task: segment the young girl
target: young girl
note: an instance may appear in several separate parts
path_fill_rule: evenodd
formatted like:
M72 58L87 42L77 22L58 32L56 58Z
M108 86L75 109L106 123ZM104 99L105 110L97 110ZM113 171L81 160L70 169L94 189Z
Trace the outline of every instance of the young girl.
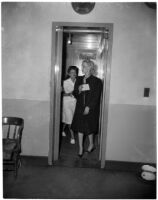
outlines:
M74 134L71 128L71 125L74 113L76 104L76 100L72 93L74 89L74 85L76 80L76 78L78 74L78 68L75 66L70 66L68 69L68 74L69 78L64 81L63 84L64 93L63 96L63 106L62 119L63 125L62 136L66 136L65 132L64 131L67 124L69 130L71 134L71 138L70 142L71 144L75 144L75 141Z

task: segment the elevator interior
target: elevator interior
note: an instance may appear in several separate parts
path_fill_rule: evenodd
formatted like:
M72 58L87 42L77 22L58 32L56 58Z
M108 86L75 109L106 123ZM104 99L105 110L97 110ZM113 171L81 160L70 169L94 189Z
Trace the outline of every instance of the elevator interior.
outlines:
M93 29L76 29L76 32L72 32L75 31L75 26L72 30L70 29L65 29L67 30L63 35L63 60L62 65L63 73L62 71L63 77L61 78L65 77L68 66L73 65L77 66L79 69L79 75L82 75L81 66L82 60L85 59L89 59L93 60L96 65L97 69L96 72L97 70L96 76L102 79L103 79L103 65L102 61L103 53L105 46L105 42L104 33L101 32L101 30L97 32L95 27L95 29L93 33Z
M83 29L82 27L75 30L75 27L73 27L73 30L69 28L68 30L65 26L65 28L66 32L64 32L63 37L63 42L62 65L62 71L61 86L67 75L67 71L68 67L74 65L78 67L79 69L79 76L82 76L81 64L84 59L91 59L95 64L96 71L94 75L103 80L103 59L104 55L103 53L105 49L105 45L106 41L105 38L105 34L99 29ZM61 136L62 128L62 122L60 125L60 149L59 153L60 157L66 157L66 159L77 159L78 143L77 133L75 133L76 144L74 145L70 144L70 134L68 130L67 129L67 134L66 138ZM98 133L94 138L94 142L96 149L91 155L85 154L82 159L89 160L95 160L96 162L99 160L100 140L100 128L98 129ZM61 108L60 119L62 119L62 95L61 98ZM86 137L85 140L85 149L87 148L88 142Z

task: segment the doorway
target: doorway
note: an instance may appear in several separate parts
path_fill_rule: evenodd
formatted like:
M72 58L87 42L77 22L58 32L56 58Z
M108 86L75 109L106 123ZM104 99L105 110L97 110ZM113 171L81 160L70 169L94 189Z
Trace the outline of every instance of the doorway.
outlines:
M52 32L52 60L50 90L50 124L49 147L48 164L52 165L54 161L58 160L59 156L62 151L60 151L61 138L61 110L62 112L61 103L62 100L61 95L61 91L62 83L66 76L66 73L68 66L73 65L77 66L79 69L79 75L82 75L81 70L81 66L82 60L88 58L94 61L96 65L97 71L96 76L102 80L103 84L103 91L100 109L100 126L98 132L97 137L95 137L95 142L97 146L98 151L97 156L98 161L100 161L100 167L104 168L105 164L106 148L106 138L107 134L108 114L109 101L110 81L110 77L112 42L112 38L113 24L104 24L72 23L67 23L57 22L53 23Z

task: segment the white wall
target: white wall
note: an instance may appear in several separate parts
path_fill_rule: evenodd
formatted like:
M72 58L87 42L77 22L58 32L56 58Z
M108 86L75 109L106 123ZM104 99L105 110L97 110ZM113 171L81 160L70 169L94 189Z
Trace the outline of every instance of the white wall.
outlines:
M25 125L23 141L23 154L28 155L48 155L49 117L49 94L50 90L49 86L51 63L51 29L53 21L71 22L114 23L111 75L110 97L109 118L107 142L107 151L106 158L112 160L135 161L142 161L155 162L155 108L156 104L155 100L156 96L155 82L156 66L156 14L155 10L149 8L143 3L96 3L94 10L90 14L84 15L79 15L73 11L70 2L54 3L28 3L21 2L15 3L12 2L8 3L2 3L2 78L3 104L3 114L24 116L25 121ZM143 87L150 87L151 91L149 99L143 98Z

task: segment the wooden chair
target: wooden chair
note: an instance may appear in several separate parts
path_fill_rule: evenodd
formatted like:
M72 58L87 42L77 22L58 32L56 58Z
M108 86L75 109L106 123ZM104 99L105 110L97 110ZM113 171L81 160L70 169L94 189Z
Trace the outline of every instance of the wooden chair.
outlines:
M15 177L17 177L17 174L18 168L21 164L20 156L21 150L21 144L22 134L24 126L24 121L22 118L14 117L2 117L2 122L3 146L3 170L9 170L13 170L14 172ZM8 169L8 167L11 168L10 167L12 164L12 168L11 169Z

